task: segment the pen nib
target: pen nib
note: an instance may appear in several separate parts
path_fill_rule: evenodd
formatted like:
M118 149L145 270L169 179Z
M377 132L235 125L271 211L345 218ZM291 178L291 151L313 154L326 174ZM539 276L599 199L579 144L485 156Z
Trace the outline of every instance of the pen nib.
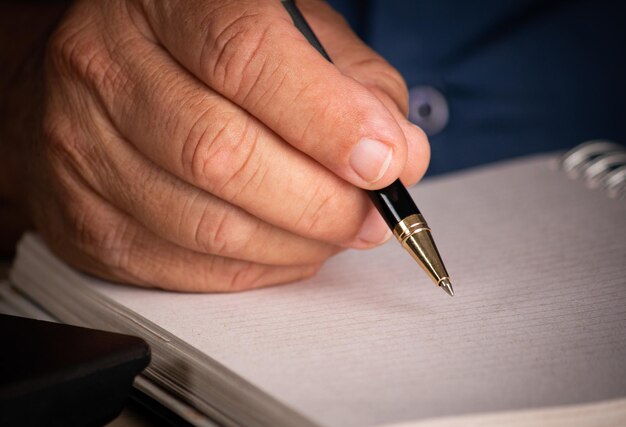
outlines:
M445 292L451 296L454 296L454 292L450 281L448 278L445 278L441 280L439 285Z

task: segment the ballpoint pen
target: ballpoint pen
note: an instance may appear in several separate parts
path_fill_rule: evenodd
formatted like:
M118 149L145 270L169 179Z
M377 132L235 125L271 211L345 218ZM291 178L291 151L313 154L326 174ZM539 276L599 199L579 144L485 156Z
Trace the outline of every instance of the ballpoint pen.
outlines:
M390 185L382 189L366 191L370 198L396 237L402 245L420 265L435 283L452 297L454 293L450 279L431 234L430 228L406 189L398 178ZM319 41L296 5L294 0L281 0L297 28L314 48L325 58L331 62L333 62Z

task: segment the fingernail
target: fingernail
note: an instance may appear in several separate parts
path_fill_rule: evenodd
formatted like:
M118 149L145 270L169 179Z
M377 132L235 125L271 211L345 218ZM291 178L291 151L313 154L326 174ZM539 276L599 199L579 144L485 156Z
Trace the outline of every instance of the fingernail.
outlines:
M363 137L353 149L350 159L350 164L354 171L363 179L369 183L373 183L382 178L389 167L392 159L392 150L390 146L379 141Z
M357 243L365 244L366 246L377 245L384 243L391 237L392 233L380 214L376 209L372 208L368 214L357 237Z

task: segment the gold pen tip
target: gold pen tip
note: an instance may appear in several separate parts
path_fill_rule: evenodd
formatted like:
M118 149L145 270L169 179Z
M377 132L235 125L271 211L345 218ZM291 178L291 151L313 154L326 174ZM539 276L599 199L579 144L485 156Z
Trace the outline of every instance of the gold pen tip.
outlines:
M451 284L450 280L448 278L444 278L439 282L439 286L450 296L454 296L454 291Z

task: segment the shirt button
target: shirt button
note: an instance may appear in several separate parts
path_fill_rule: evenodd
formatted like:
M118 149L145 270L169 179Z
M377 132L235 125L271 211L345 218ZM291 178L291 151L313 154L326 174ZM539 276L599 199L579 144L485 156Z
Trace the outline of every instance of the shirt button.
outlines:
M449 119L449 111L448 104L444 96L436 88L429 86L417 86L410 89L409 94L409 118L413 123L417 125L429 136L435 135L444 129Z

